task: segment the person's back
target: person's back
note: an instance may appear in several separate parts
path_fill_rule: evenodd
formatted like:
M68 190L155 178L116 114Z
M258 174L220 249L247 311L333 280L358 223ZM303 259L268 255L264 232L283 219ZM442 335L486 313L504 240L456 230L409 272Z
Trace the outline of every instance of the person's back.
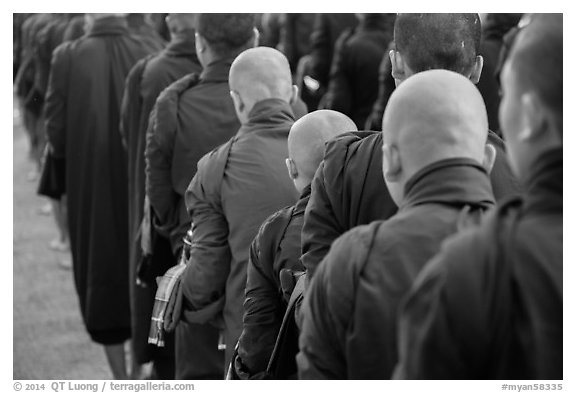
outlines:
M194 226L192 243L199 245L192 248L183 281L184 309L184 318L193 321L215 321L223 317L226 349L226 365L230 362L231 356L242 329L242 316L248 254L250 244L263 221L272 213L295 202L297 195L284 167L283 159L287 157L287 136L295 117L290 104L295 98L295 90L291 86L291 75L286 58L276 50L262 47L246 50L235 60L230 70L230 88L236 111L242 125L236 136L227 143L204 157L198 164L198 170L186 193L186 201Z
M310 195L310 182L318 165L322 159L325 142L343 132L355 129L354 123L347 116L335 111L324 110L311 113L298 120L292 127L288 139L288 149L289 157L286 161L288 172L301 196L296 204L278 211L265 220L251 244L247 271L246 296L244 304L243 330L239 339L237 355L233 360L232 369L236 377L241 379L279 378L267 369L284 316L291 293L290 278L304 269L299 260L301 247L301 230L303 222L304 211ZM292 343L293 358L297 350L297 341ZM289 374L295 371L282 370Z
M304 298L302 332L300 336L299 377L306 378L390 379L397 358L396 345L396 311L402 297L409 289L417 273L438 250L443 240L458 230L461 223L474 220L494 204L487 171L482 166L487 135L487 120L483 99L472 83L462 76L449 71L436 70L420 73L401 85L392 96L384 117L384 152L383 173L391 196L400 209L394 217L352 229L335 241L316 273ZM429 108L430 102L435 102L435 108Z
M160 276L177 261L171 251L169 243L166 239L156 236L151 256L143 263L140 232L144 209L145 187L145 159L144 155L149 116L160 93L173 82L190 73L201 73L201 68L196 53L194 39L194 14L176 14L168 17L172 35L172 39L165 49L140 60L131 70L127 77L122 106L121 132L127 153L128 169L128 177L130 260L131 306L134 359L135 364L143 364L153 360L156 374L159 378L169 379L174 378L174 355L172 346L168 344L167 349L155 349L147 343L156 287L155 276ZM137 279L146 281L146 286L137 284Z
M228 81L228 73L234 57L243 50L251 46L252 22L253 16L248 15L239 22L232 20L234 14L210 17L202 13L198 18L201 28L199 34L206 35L217 51L197 53L203 66L202 73L189 75L172 84L159 96L155 109L152 113L145 152L146 158L146 191L157 219L156 225L159 232L170 240L174 256L178 256L183 244L183 238L189 228L190 220L184 202L184 194L195 173L198 160L205 154L226 141L236 133L240 124L237 119L229 92ZM222 22L231 26L225 31L219 33L219 26ZM226 43L227 35L233 37L234 44Z
M185 207L185 191L197 172L200 159L213 149L229 140L237 131L240 126L229 91L229 71L233 60L240 52L254 45L254 14L198 14L196 21L196 53L203 69L201 74L189 74L170 85L159 97L152 113L147 138L146 155L146 192L156 220L155 228L159 234L170 241L174 260L180 257L184 238L192 219ZM209 320L194 321L185 317L179 322L175 333L176 341L176 379L217 378L222 374L223 353L215 353L218 347L218 327L208 324ZM197 351L189 351L189 347L197 347Z
M358 127L363 127L378 94L378 72L381 61L392 38L394 19L394 15L384 14L361 14L359 25L350 31L341 35L336 43L327 92L323 100L325 108L341 111L351 117Z
M510 163L527 190L524 196L510 200L497 208L481 225L447 241L440 252L421 273L400 314L399 361L394 377L405 379L548 379L561 380L563 376L563 145L562 114L563 100L562 87L563 19L561 14L532 15L532 20L518 35L502 73L503 97L500 106L500 120L503 132L508 142Z
M382 132L363 132L360 140L343 136L327 144L325 159L313 181L311 197L306 210L302 236L302 261L310 277L328 251L333 240L352 227L392 216L396 211L396 206L389 197L386 185L379 173L382 162L382 152L378 146L382 140ZM480 38L479 17L474 14L423 14L400 14L396 19L395 38L398 51L392 51L392 73L398 84L418 72L427 69L449 69L449 67L477 82L481 69L481 58L476 52ZM487 143L496 151L494 166L490 174L494 193L497 201L519 191L519 187L505 159L504 142L490 131ZM417 39L421 35L427 37L427 51L420 51L422 43ZM453 59L450 65L444 61L446 56ZM408 62L414 57L412 69ZM417 27L417 35L413 34ZM463 39L466 45L461 45Z
M121 17L104 14L91 16L95 19L87 34L79 39L62 44L54 51L45 108L47 132L54 157L66 159L66 187L74 276L84 322L93 340L116 352L110 357L117 360L123 356L122 344L130 335L130 314L128 291L128 236L126 162L119 131L121 101L125 77L136 61L155 50L129 34L125 20ZM115 375L124 377L126 370L113 369Z

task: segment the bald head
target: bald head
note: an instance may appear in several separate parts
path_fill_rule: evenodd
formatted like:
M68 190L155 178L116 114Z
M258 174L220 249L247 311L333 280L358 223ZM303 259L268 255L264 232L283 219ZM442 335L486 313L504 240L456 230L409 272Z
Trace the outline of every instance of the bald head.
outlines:
M398 152L405 181L423 167L438 161L451 158L469 158L483 164L488 125L484 102L477 88L466 78L459 74L444 70L432 70L416 74L399 86L392 95L386 109L383 121L384 143Z
M510 68L516 79L518 87L524 92L532 91L538 96L541 104L551 113L554 120L556 131L562 134L563 106L563 14L536 14L530 16L528 25L519 32L513 45L509 58Z
M292 96L292 80L291 73L288 61L285 55L279 51L275 49L267 47L259 47L246 50L239 55L234 61L231 67L229 78L230 89L238 94L242 100L244 104L250 108L256 103L265 99L276 98L289 102Z
M296 169L301 186L296 185L299 189L304 187L310 183L320 163L323 159L324 153L325 143L331 139L345 132L354 131L358 130L355 124L347 115L331 110L317 110L304 116L294 123L289 133L288 142L289 157ZM290 171L291 177L296 181L293 171Z

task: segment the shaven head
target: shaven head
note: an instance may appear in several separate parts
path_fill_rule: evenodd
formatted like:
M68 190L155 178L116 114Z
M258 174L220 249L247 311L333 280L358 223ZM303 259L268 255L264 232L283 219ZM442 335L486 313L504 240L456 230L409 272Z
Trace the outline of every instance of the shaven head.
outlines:
M392 196L398 205L402 201L405 183L418 171L429 165L442 160L453 158L468 158L483 164L488 126L485 104L477 88L465 77L454 72L443 70L432 70L416 74L400 85L391 96L383 118L384 157L383 162L384 176Z
M530 15L528 24L519 31L501 74L502 99L500 105L500 121L508 147L508 156L513 170L520 179L526 178L532 171L532 165L545 151L562 146L563 142L563 14Z
M325 143L331 139L345 132L354 131L358 130L355 123L347 116L339 112L331 110L317 110L304 116L294 123L290 131L288 138L288 144L289 158L287 164L290 177L292 178L298 191L301 192L306 186L310 184L318 167L324 156Z
M397 14L394 29L394 39L396 50L391 52L391 58L393 66L393 75L398 84L413 74L432 69L444 69L459 73L471 79L474 83L478 82L482 66L482 59L478 57L481 38L481 22L478 14ZM395 60L394 55L399 58Z
M253 106L257 103L266 99L278 98L289 103L294 97L294 91L289 63L285 55L281 52L275 49L267 47L258 47L245 50L235 59L230 69L229 82L231 93L235 103L238 116L243 124L246 120Z

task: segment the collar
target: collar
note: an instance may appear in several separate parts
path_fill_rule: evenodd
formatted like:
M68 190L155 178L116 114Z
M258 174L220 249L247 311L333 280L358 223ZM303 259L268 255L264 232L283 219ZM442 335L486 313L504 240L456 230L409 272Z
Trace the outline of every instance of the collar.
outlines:
M452 205L476 205L487 208L494 204L494 199L489 176L483 167L473 160L464 158L454 158L439 161L425 167L415 174L405 185L405 195L401 209L427 203L436 203Z
M225 58L214 61L206 66L201 73L200 78L202 82L228 82L230 68L234 59L235 58Z
M270 99L266 99L256 103L250 112L248 118L248 123L242 128L246 128L250 129L256 125L263 124L270 126L276 126L294 122L295 118L290 104L283 100L275 98Z
M541 155L536 161L526 182L526 196L525 198L527 211L551 212L562 212L563 206L563 148L559 147L551 150Z
M126 19L122 17L111 16L107 17L101 18L95 20L89 32L88 31L88 36L108 35L127 34L129 33L128 26Z
M195 38L195 33L194 29L186 29L175 34L166 48L166 54L170 56L192 56L196 57Z
M310 198L311 192L311 184L308 184L303 190L299 198L299 199L295 205L295 208L293 214L294 215L304 214L305 210L306 207Z

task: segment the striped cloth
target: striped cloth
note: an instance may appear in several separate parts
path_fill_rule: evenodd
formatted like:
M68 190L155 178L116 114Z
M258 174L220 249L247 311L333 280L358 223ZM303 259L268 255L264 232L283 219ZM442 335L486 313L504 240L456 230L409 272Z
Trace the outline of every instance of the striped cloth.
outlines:
M162 347L165 345L164 338L165 333L173 331L178 323L182 307L181 277L186 267L182 257L181 263L171 268L161 277L157 278L158 286L156 293L152 316L152 320L148 339L148 343Z

